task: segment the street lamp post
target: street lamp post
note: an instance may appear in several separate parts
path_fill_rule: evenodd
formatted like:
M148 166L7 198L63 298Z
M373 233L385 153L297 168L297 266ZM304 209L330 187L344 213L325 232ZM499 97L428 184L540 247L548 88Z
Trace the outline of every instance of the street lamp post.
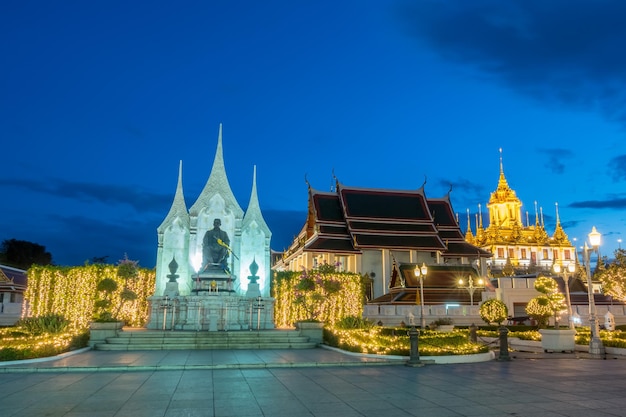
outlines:
M573 318L572 308L571 304L569 286L569 278L571 273L572 275L575 271L575 267L574 263L569 263L566 268L563 269L563 274L562 276L564 281L566 294L566 299L568 311L568 317L569 326L572 330L575 328ZM556 274L561 274L561 266L556 263L553 265L553 269Z
M604 357L605 353L605 349L599 335L599 326L594 298L593 288L591 276L590 259L590 253L595 251L599 258L599 247L601 240L601 235L596 229L594 225L588 236L591 247L590 249L585 241L583 253L585 263L587 278L589 305L589 319L591 334L591 338L589 348L589 353L595 357Z
M415 276L419 278L420 288L420 323L421 329L425 329L426 325L425 323L424 308L423 280L427 274L428 269L424 262L421 267L417 266L415 267L414 272Z
M464 281L461 277L458 282L460 288L464 288L467 289L470 295L470 305L473 306L473 302L474 292L477 289L484 288L484 282L482 278L478 278L477 285L474 285L474 281L471 275L468 278L467 285L465 285Z

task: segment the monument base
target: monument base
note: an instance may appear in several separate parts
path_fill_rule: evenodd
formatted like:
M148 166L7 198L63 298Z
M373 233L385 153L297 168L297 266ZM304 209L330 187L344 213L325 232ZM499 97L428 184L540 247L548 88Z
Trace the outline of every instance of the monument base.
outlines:
M254 299L242 296L229 292L209 292L205 294L172 297L160 296L153 296L148 298L150 309L149 319L147 329L172 330L218 331L241 330L257 330L274 329L274 298L259 298Z
M234 293L233 284L236 279L236 276L228 274L221 270L209 270L191 276L194 283L191 292L198 295L206 295L212 293Z

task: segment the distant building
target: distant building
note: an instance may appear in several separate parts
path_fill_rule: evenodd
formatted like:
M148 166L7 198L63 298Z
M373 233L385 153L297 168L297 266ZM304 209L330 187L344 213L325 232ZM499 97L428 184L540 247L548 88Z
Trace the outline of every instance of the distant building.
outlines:
M508 276L531 273L541 271L551 271L554 263L558 263L565 268L571 263L576 263L576 249L572 244L561 226L557 204L556 209L556 226L552 235L548 234L545 228L542 209L538 210L535 202L534 224L530 223L528 210L525 214L525 223L521 210L522 204L515 191L510 188L505 177L502 160L500 156L500 172L498 184L496 190L491 193L487 206L489 215L489 223L487 227L483 228L482 212L479 204L479 212L476 217L475 235L472 231L468 209L467 228L465 236L466 241L492 253L494 257L487 261L490 272L493 276Z
M468 275L481 276L486 272L484 261L492 254L466 242L454 214L448 194L442 198L427 198L423 187L413 190L395 190L349 187L337 182L332 192L322 192L309 187L308 214L305 224L291 245L280 257L276 257L273 269L298 271L304 268L313 268L325 263L335 265L340 270L367 275L370 279L367 297L372 303L383 303L415 304L417 297L416 281L413 275L415 267L424 264L432 268L423 284L430 288L448 288L451 284L455 289L456 281L450 282L451 270L458 270L466 279ZM441 291L429 291L425 293L435 298L424 303L441 301ZM456 296L469 302L467 291L454 291L452 298Z
M505 178L501 154L499 178L496 190L491 193L488 205L489 225L485 228L483 224L481 205L475 221L475 235L472 231L469 213L467 219L466 241L492 253L494 257L487 261L489 278L495 290L496 296L506 303L513 318L526 316L525 308L529 300L537 296L538 292L534 288L535 279L541 275L553 277L557 281L561 293L566 294L565 281L561 275L553 272L553 264L558 264L564 272L570 264L575 264L575 272L567 281L569 288L573 313L579 320L584 321L588 314L588 298L585 269L584 265L579 263L576 249L561 226L557 203L556 208L556 223L554 231L551 235L546 231L542 210L535 201L533 221L531 223L528 210L522 218L522 203ZM594 299L600 317L612 309L619 323L626 321L623 303L615 302L602 294L598 289L594 287Z
M21 317L23 302L23 295L26 289L27 281L26 271L4 265L0 265L0 326L13 326Z

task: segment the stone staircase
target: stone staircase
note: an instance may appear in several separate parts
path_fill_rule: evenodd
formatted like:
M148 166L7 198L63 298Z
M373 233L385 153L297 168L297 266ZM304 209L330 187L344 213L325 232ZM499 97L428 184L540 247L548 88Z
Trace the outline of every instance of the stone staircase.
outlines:
M107 337L105 343L97 343L93 346L95 350L112 351L159 350L232 349L307 349L316 347L317 343L306 336L302 336L298 330L224 331L215 332L201 331L165 331L141 329L125 329L113 337Z

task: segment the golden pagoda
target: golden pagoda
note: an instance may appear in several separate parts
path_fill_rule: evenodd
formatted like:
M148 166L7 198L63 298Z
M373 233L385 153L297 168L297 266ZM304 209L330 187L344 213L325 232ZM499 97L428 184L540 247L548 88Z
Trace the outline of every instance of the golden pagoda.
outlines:
M487 206L489 217L489 225L484 229L482 222L482 214L480 204L476 220L476 234L472 234L468 209L468 229L466 233L466 241L492 253L493 257L487 263L494 274L498 271L507 275L534 272L538 270L550 270L555 262L564 265L575 262L576 256L575 249L561 225L558 210L558 202L556 206L556 224L554 233L550 237L545 228L542 207L537 211L537 204L535 200L535 220L533 225L530 224L528 212L526 212L525 225L522 216L522 203L508 183L504 174L502 158L502 149L500 149L500 170L498 184L496 190L491 193Z

